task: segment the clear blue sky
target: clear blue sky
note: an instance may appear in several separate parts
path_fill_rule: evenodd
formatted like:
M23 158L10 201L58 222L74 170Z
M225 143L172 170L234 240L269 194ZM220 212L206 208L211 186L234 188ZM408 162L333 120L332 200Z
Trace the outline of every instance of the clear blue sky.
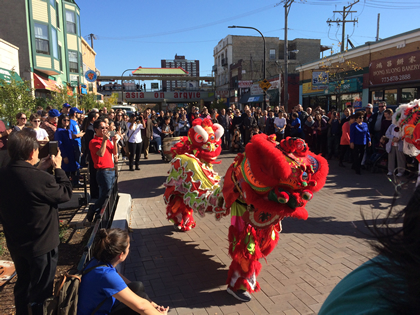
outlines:
M77 0L81 12L82 37L92 33L99 39L94 41L94 48L97 53L96 64L102 75L120 75L125 69L141 67L160 67L160 59L172 59L176 54L183 55L188 59L200 60L200 76L210 75L213 63L213 49L221 39L228 35L247 35L260 36L256 31L240 29L227 29L229 25L251 26L260 30L267 37L272 36L284 39L284 10L283 3L279 1L223 0L204 1L200 0L160 0L150 1L128 0L113 1L107 0ZM420 27L420 2L416 0L361 0L351 9L358 12L349 15L347 19L359 18L354 28L352 23L346 23L346 34L351 35L350 39L357 46L375 40L377 25L377 16L380 12L380 38L384 38L412 30ZM289 14L288 39L305 38L321 39L321 44L336 47L341 39L341 29L335 23L329 28L326 20L341 18L337 13L334 18L333 11L340 11L351 2L335 0L311 0L303 1L295 0Z

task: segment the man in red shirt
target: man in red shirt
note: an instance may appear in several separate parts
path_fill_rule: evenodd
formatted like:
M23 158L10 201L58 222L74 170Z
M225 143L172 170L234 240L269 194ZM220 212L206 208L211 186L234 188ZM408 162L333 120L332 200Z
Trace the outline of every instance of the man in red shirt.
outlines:
M90 207L88 212L87 221L92 222L94 215L98 215L105 200L115 181L115 176L114 159L117 163L117 148L116 143L119 138L115 137L111 141L109 132L107 128L106 124L103 120L99 119L94 122L93 127L95 131L95 137L90 141L89 145L90 155L96 170L96 178L99 188L99 197L93 206Z

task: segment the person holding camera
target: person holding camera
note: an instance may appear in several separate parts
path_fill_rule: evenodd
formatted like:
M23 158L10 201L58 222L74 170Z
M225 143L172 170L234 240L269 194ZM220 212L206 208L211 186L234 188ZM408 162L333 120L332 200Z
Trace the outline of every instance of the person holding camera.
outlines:
M144 129L144 120L142 115L131 114L130 119L127 125L128 129L128 139L129 153L130 151L129 158L129 167L130 171L134 171L133 165L135 162L135 169L140 171L139 164L140 158L142 150L142 140L141 129ZM133 158L135 154L135 159Z
M70 201L72 194L72 186L61 166L62 158L59 150L55 156L48 156L40 160L38 167L34 167L39 162L39 144L36 138L36 132L28 127L9 135L8 144L8 151L11 161L6 167L0 169L0 178L5 179L0 181L0 220L2 224L8 248L16 268L17 278L14 290L16 315L28 314L28 307L32 308L32 314L42 314L42 304L44 300L52 295L54 279L58 260L59 228L58 204ZM53 175L45 172L52 165L55 170Z
M96 170L96 180L99 187L99 197L93 206L90 206L87 216L87 221L92 222L94 215L98 215L105 200L114 183L116 174L115 171L114 160L116 164L118 160L117 151L117 142L119 138L116 136L111 139L107 124L103 119L98 119L92 124L95 131L95 137L90 141L89 146L91 159Z

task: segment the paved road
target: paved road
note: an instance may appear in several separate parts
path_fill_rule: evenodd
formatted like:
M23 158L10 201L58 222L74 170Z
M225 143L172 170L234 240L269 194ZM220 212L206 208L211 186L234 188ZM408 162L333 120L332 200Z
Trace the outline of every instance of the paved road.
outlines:
M383 173L372 173L365 171L360 175L353 174L348 165L345 169L337 167L337 161L332 161L326 186L308 204L309 219L305 221L287 218L283 222L283 228L278 245L268 257L266 263L262 261L263 268L258 279L262 290L254 295L253 301L243 304L226 293L225 281L231 260L228 255L227 233L230 221L227 217L217 222L211 214L201 218L196 215L197 227L186 233L175 232L172 225L165 219L165 208L162 196L164 189L163 183L167 175L168 165L162 162L157 154L151 154L148 160L141 160L141 171L129 172L126 165L120 175L119 191L132 194L133 210L130 225L133 230L130 253L127 260L125 274L130 279L143 281L151 298L159 304L172 307L170 314L259 314L316 314L331 290L345 275L374 255L367 242L369 238L361 216L361 210L368 219L387 212L393 199L394 186ZM221 155L222 163L214 168L223 175L233 160L234 154L225 153ZM396 203L404 204L414 188L410 183Z

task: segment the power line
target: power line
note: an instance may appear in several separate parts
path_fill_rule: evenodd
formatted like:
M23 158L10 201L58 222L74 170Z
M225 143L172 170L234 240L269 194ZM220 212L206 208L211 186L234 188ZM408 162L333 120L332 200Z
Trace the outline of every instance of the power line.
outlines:
M329 19L326 21L330 26L332 22L333 23L337 23L338 27L342 22L342 28L343 28L342 32L341 51L342 52L344 52L344 48L345 30L345 24L348 23L352 22L354 23L358 22L358 18L351 20L346 20L347 16L351 13L355 13L358 11L351 11L352 6L358 3L361 0L356 0L355 2L347 6L343 6L343 11L333 11L333 13L338 13L342 15L342 20L338 19L334 20Z

